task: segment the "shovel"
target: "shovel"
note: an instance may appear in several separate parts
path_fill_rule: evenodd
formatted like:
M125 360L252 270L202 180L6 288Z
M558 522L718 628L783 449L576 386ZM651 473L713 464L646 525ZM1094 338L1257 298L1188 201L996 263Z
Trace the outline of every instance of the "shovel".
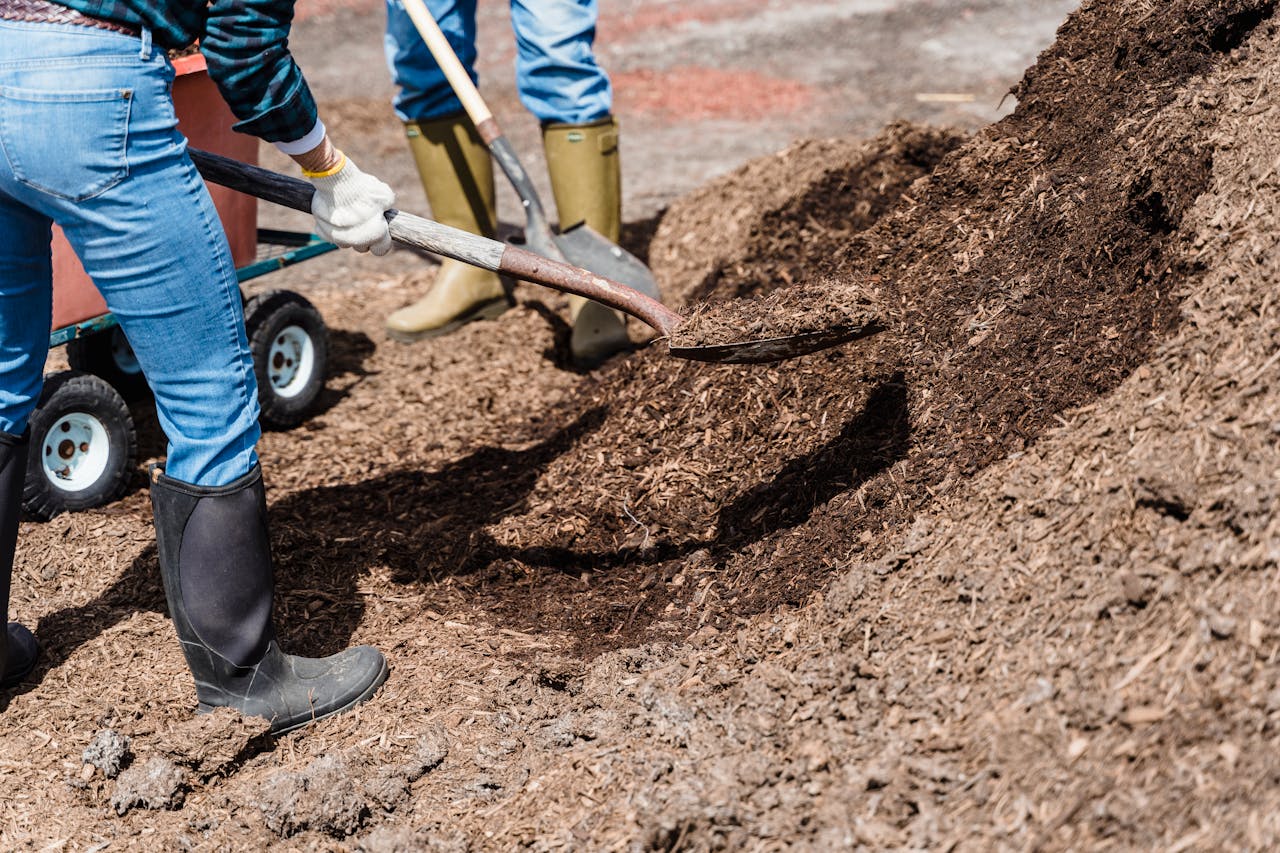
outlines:
M474 266L586 298L621 311L647 324L668 340L685 319L650 296L624 284L567 263L396 210L386 212L391 239L398 243L451 258ZM826 349L878 331L874 325L844 325L804 334L708 346L671 346L668 341L670 356L697 361L738 364L775 362ZM252 196L309 214L314 188L310 183L195 149L188 152L205 179Z
M421 0L403 0L405 8L430 51L484 142L520 198L526 215L524 244L534 253L596 272L600 275L624 284L656 300L661 300L660 292L650 271L640 260L583 223L559 232L553 231L534 185L474 84L434 18Z

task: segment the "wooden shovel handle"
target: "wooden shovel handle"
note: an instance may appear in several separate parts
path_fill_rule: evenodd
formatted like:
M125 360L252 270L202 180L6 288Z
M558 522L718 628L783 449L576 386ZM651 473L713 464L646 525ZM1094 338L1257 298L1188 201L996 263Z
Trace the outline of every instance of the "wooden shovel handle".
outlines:
M402 0L405 8L438 65L486 144L502 134L490 110L435 19L422 0Z
M491 271L584 297L624 312L667 336L684 319L655 300L627 286L580 268L398 210L389 210L386 214L390 235L395 242L441 255ZM189 149L190 156L205 179L258 198L310 214L314 187L307 182L196 149Z

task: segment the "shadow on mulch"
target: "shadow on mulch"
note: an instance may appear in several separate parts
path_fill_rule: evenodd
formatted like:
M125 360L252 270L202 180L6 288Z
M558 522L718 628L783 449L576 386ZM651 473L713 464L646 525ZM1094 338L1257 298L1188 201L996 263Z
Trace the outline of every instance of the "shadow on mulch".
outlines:
M804 523L816 509L837 495L857 487L905 457L910 446L911 414L908 405L908 387L903 373L898 373L872 391L861 413L851 419L833 440L809 454L791 461L771 480L747 491L720 511L718 528L724 531L714 545L735 550L758 541L766 535Z
M278 624L294 650L306 654L329 653L337 638L349 639L365 613L362 599L356 588L359 577L375 567L385 568L396 583L436 585L447 578L471 575L485 570L490 543L482 528L521 508L547 465L600 425L605 411L591 410L537 444L521 450L487 447L437 471L403 470L353 484L320 487L296 492L274 503L270 509L277 570Z
M657 607L637 608L621 627L612 595L574 595L581 573L599 575L598 584L630 588L623 601L639 597L666 565L701 550L731 551L806 520L815 508L901 459L909 445L910 425L905 381L899 374L877 387L864 407L830 443L790 462L770 480L749 489L723 511L720 537L604 552L503 546L484 530L505 516L523 511L526 499L548 465L604 422L606 409L593 409L539 443L520 451L486 447L436 472L404 470L354 484L307 489L289 495L270 506L273 553L276 569L276 625L285 649L305 656L330 654L346 646L366 612L358 581L374 567L385 567L397 583L435 585L450 578L464 582L445 596L467 595L497 623L527 627L541 612L574 606L583 644L593 645L605 630L633 635L646 629L658 614ZM35 679L66 661L77 648L140 610L166 611L154 546L138 557L112 587L88 603L49 614L35 628L45 647ZM663 602L655 589L653 605Z
M485 556L492 560L515 560L547 570L576 575L585 571L614 571L638 566L645 569L705 549L712 553L739 550L781 530L805 523L814 511L836 495L855 488L904 458L909 448L911 431L907 386L900 372L874 389L862 411L849 420L833 440L809 453L792 459L774 477L747 490L721 511L716 538L657 543L652 547L602 551L539 547L527 548L497 546Z
M329 360L326 383L312 407L308 419L314 418L331 410L350 395L346 388L335 388L332 379L339 377L349 377L362 378L371 375L364 363L374 354L377 345L369 336L361 332L329 328Z
M282 646L289 652L307 655L329 655L346 646L366 609L356 584L373 565L386 565L399 583L435 582L445 575L469 573L484 563L472 559L479 529L518 507L548 463L603 420L602 411L591 411L538 445L518 452L487 447L437 472L401 471L356 484L312 489L290 495L269 508L276 579L275 622ZM61 609L43 617L34 629L43 646L33 683L66 661L77 649L140 610L167 612L154 545L148 546L111 587L84 605Z
M300 651L317 654L338 637L349 637L365 611L354 588L355 580L373 566L386 567L395 583L437 585L442 609L463 603L483 610L498 624L527 628L554 613L562 627L570 627L584 648L595 647L607 633L615 643L644 631L659 614L657 607L634 608L624 625L616 612L618 600L665 603L655 578L676 573L675 564L702 550L714 554L736 550L803 521L830 498L871 478L904 457L911 442L907 386L900 373L876 387L863 409L827 444L793 460L768 481L747 490L724 510L722 533L712 540L696 539L603 551L503 545L484 530L504 517L525 512L528 497L549 464L606 420L606 408L592 409L568 427L524 451L485 448L437 472L403 471L353 484L298 491L272 506L282 611L280 624ZM582 575L591 576L590 587L583 586ZM567 608L573 611L571 620L562 619Z
M125 571L113 585L91 601L79 606L64 608L42 617L33 629L41 645L41 653L35 670L30 680L33 684L39 682L47 672L55 669L71 657L78 648L140 611L167 612L154 545L149 546Z

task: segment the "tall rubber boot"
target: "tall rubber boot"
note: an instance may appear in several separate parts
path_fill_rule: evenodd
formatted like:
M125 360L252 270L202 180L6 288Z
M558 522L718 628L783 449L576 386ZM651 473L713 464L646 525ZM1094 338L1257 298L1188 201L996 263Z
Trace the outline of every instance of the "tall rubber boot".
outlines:
M200 713L224 706L270 720L273 733L281 734L348 709L370 698L387 677L389 668L380 652L369 646L354 647L325 658L303 658L281 652L271 625L273 574L269 548L265 495L259 466L235 482L221 488L201 488L156 473L151 486L160 566L170 613L195 683Z
M0 603L6 619L6 629L0 637L0 690L19 684L34 668L38 653L37 641L28 629L16 622L7 622L7 616L13 561L15 553L21 501L27 461L28 437L0 433Z
M617 242L621 229L621 179L618 126L613 116L585 124L546 124L542 129L544 149L561 228L566 229L583 222L612 242ZM570 296L569 301L573 329L570 344L575 364L585 368L594 367L615 353L631 347L623 314L578 296Z
M406 122L406 133L435 221L490 238L496 234L496 200L491 156L466 115L427 121ZM447 334L471 321L497 317L512 305L499 275L452 259L444 259L429 291L422 299L389 315L386 325L390 338L404 343Z

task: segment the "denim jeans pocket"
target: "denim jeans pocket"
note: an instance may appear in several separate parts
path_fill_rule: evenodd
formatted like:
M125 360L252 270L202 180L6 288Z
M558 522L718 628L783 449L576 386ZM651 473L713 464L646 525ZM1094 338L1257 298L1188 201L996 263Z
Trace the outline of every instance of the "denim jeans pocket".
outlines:
M49 91L0 86L0 146L16 179L29 187L63 199L82 201L102 193L122 181L128 174L127 144L132 90L123 88L76 91Z

